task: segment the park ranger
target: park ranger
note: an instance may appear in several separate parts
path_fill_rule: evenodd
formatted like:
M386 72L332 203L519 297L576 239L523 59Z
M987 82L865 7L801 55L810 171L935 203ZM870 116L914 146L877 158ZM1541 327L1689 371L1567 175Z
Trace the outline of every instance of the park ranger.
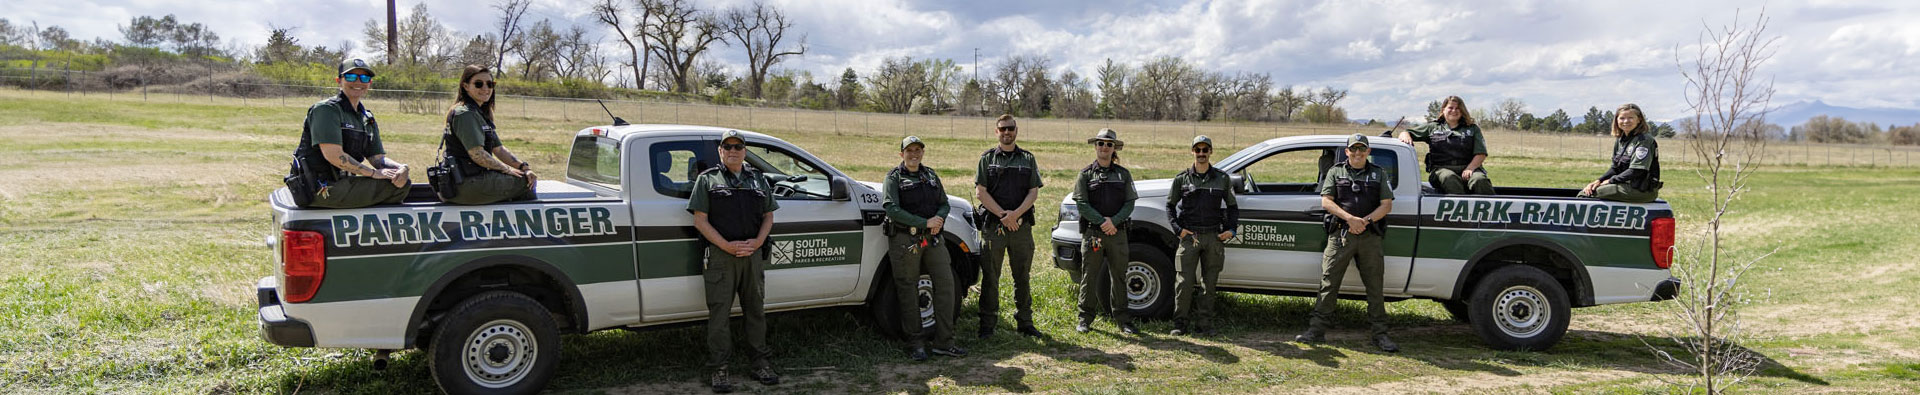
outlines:
M950 258L941 245L941 233L950 209L941 179L934 170L923 165L925 145L918 136L908 136L901 141L900 150L901 164L889 172L883 184L884 207L886 212L890 267L901 311L900 322L911 344L910 358L921 362L928 358L927 339L918 309L918 282L922 273L926 273L933 281L932 298L935 314L935 323L932 334L933 354L958 357L965 356L967 351L953 343L955 284Z
M704 251L705 298L709 313L707 332L708 365L712 370L710 385L715 392L730 392L734 389L726 370L730 359L732 341L729 331L730 310L737 294L743 312L746 335L753 366L751 373L753 379L767 385L776 385L780 381L768 360L771 351L766 342L767 328L764 310L764 272L768 263L767 252L763 249L774 222L772 212L778 209L767 181L759 170L745 164L746 147L740 131L729 130L722 133L718 150L722 165L705 170L695 178L687 209L694 215L694 226L709 244Z
M1633 203L1648 203L1658 198L1658 190L1664 185L1661 181L1657 143L1650 133L1642 111L1636 104L1629 103L1617 108L1616 121L1611 130L1616 140L1611 159L1612 164L1605 174L1585 187L1579 196Z
M1175 296L1175 327L1170 333L1177 336L1192 333L1214 335L1213 319L1219 274L1224 266L1224 242L1234 236L1238 221L1239 211L1229 175L1211 166L1210 157L1213 147L1210 137L1202 135L1194 138L1191 148L1195 160L1191 167L1178 174L1172 181L1166 209L1179 240L1177 254L1180 267Z
M295 160L303 163L313 180L309 181L313 190L310 206L325 208L355 208L381 204L400 204L408 194L409 166L387 158L377 123L372 113L364 107L362 100L371 89L371 82L375 74L364 60L354 58L342 61L337 68L336 82L339 87L337 95L313 104L307 112L300 144L295 153Z
M1383 287L1384 260L1382 239L1386 230L1385 219L1392 207L1393 195L1384 169L1368 161L1370 146L1366 136L1357 133L1347 139L1347 161L1341 165L1330 167L1320 185L1323 207L1327 212L1325 221L1328 238L1323 255L1322 278L1317 300L1310 315L1309 328L1294 339L1304 343L1322 343L1349 263L1357 267L1365 289L1373 343L1383 351L1398 352L1398 347L1388 338Z
M1127 225L1138 197L1130 171L1115 162L1124 144L1113 129L1102 129L1087 142L1095 146L1096 160L1081 171L1074 185L1074 199L1080 215L1081 234L1087 235L1080 252L1083 259L1077 331L1083 333L1090 331L1092 322L1101 310L1102 300L1106 302L1120 331L1128 335L1138 335L1138 330L1132 323L1127 308L1125 273L1129 260Z
M1398 140L1411 145L1415 141L1426 141L1429 146L1426 162L1430 184L1445 194L1470 194L1490 195L1496 193L1482 165L1487 157L1487 152L1484 135L1467 110L1463 100L1457 96L1450 96L1445 99L1440 120L1411 128L1398 134Z
M487 204L503 201L522 201L536 199L535 187L538 180L529 163L522 161L503 145L496 132L494 120L494 89L498 84L487 66L470 65L463 69L456 103L450 108L447 120L447 132L443 135L444 157L454 162L452 171L461 171L463 176L454 195L446 200L451 203L472 205Z
M1042 333L1033 325L1030 278L1034 245L1031 227L1034 223L1033 207L1042 184L1034 154L1016 146L1018 128L1012 115L1002 115L994 122L998 144L981 155L976 170L975 182L984 245L979 311L979 337L991 338L999 318L999 283L1002 258L1006 259L1014 283L1017 329L1020 334L1038 338Z

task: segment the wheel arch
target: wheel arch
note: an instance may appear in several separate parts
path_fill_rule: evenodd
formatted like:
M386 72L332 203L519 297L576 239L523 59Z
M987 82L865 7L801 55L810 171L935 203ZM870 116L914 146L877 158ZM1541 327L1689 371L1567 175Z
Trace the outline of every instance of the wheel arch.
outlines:
M1482 248L1469 259L1458 275L1451 294L1451 300L1464 300L1479 278L1503 266L1518 264L1536 267L1548 273L1566 289L1574 307L1594 306L1592 283L1583 261L1569 249L1547 240L1531 237L1519 237L1499 241Z
M414 308L408 322L404 348L417 348L428 335L425 330L434 313L450 309L466 298L491 290L507 290L521 292L539 302L553 313L563 316L562 333L580 332L587 327L587 308L582 295L571 278L551 264L536 258L520 255L498 255L474 259L457 266L443 275L428 287L421 300Z

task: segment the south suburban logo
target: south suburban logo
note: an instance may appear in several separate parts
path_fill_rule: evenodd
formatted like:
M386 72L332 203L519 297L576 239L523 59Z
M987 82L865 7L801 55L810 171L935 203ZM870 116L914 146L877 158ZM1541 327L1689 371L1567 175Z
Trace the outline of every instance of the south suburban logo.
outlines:
M1280 226L1260 224L1240 224L1235 233L1236 234L1225 243L1235 245L1246 245L1258 247L1283 248L1297 247L1296 235L1281 232Z
M847 254L847 246L836 246L827 238L809 238L804 239L775 241L773 245L771 264L776 265L821 263L844 260Z

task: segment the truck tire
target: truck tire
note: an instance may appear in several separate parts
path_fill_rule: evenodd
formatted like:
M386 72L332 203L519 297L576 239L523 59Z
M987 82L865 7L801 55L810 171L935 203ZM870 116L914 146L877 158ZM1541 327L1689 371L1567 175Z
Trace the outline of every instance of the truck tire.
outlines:
M1457 300L1444 300L1439 302L1455 322L1464 323L1470 322L1469 311L1469 306L1467 301Z
M557 326L548 310L536 301L520 293L505 291L491 291L470 297L450 310L437 330L430 347L429 368L436 383L443 392L454 394L530 394L541 390L552 377L560 355Z
M1552 277L1538 268L1521 265L1511 265L1494 270L1476 283L1470 298L1468 319L1480 338L1493 349L1543 351L1555 345L1565 333L1570 321L1570 304L1564 288Z
M971 287L975 285L980 279L980 267L979 263L970 259L970 254L949 243L948 249L955 278L955 302L954 311L957 316L961 314L960 309L969 295Z
M1177 270L1171 257L1159 249L1145 243L1129 243L1130 262L1125 272L1125 285L1127 289L1127 307L1131 315L1138 318L1161 319L1170 317L1174 304L1174 288Z
M887 339L899 341L905 339L905 332L899 323L899 304L895 296L896 288L893 283L890 268L883 268L878 273L875 286L867 304L869 315L877 332ZM935 322L931 294L933 288L930 276L923 274L917 282L917 298L923 333L929 333Z

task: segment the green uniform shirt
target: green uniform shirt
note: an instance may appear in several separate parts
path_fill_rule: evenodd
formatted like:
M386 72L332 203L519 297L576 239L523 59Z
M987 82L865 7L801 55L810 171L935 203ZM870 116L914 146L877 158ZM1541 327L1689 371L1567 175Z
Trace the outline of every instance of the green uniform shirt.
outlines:
M380 136L376 122L372 113L365 109L364 105L352 110L346 108L349 103L343 92L335 96L318 102L310 107L306 119L312 145L327 144L343 144L342 129L365 130L369 135L369 155L386 155Z
M1138 198L1137 193L1132 186L1134 182L1128 169L1116 164L1105 167L1098 167L1097 163L1079 173L1074 185L1074 193L1073 197L1083 222L1097 225L1099 221L1091 220L1104 218L1090 203L1087 198L1090 191L1090 184L1096 182L1109 182L1116 179L1126 185L1124 197L1125 204L1109 219L1116 223L1128 221L1134 208L1134 203Z
M1231 177L1218 167L1210 167L1205 174L1195 173L1190 166L1172 179L1165 208L1171 225L1176 233L1197 223L1204 225L1216 222L1226 230L1233 231L1237 229L1238 211L1236 192L1231 183ZM1220 190L1222 195L1221 202L1223 207L1204 207L1191 201L1184 201L1186 193L1190 190Z
M1343 163L1330 167L1326 176L1321 182L1318 193L1323 196L1335 196L1335 181L1342 176L1353 179L1365 179L1372 177L1378 181L1379 195L1380 200L1393 200L1394 198L1389 175L1380 167L1371 163L1364 168L1355 170ZM1351 213L1360 217L1369 213Z
M486 132L493 127L488 123L480 112L470 108L465 104L459 104L452 112L452 132L462 145L470 149L477 147L487 150L491 148L487 146Z
M1624 157L1629 157L1627 169L1650 170L1657 155L1658 148L1654 138L1648 133L1642 133L1628 138L1616 141L1615 154Z
M923 183L931 182L930 186L942 188L940 178L933 170L923 165L918 172L898 171L893 171L889 173L883 184L883 206L888 217L895 223L911 227L924 229L929 218L923 218L909 212L901 206L900 185L902 181ZM946 199L946 193L939 193L941 201L934 216L943 218L950 214L951 208Z
M1444 121L1428 123L1410 128L1407 131L1413 141L1429 142L1435 131L1446 130L1472 141L1472 155L1484 155L1488 153L1485 144L1485 138L1478 125L1465 125L1458 127L1448 127Z
M977 165L974 181L975 185L990 186L986 169L991 165L998 165L1002 167L1023 167L1032 169L1030 180L1030 188L1042 188L1043 184L1038 171L1037 162L1031 153L1017 148L1013 152L1000 151L997 145L992 152L982 155ZM1006 209L1011 209L1014 207L1002 207Z
M715 185L733 188L753 188L758 189L766 193L767 198L763 200L763 213L773 212L779 208L770 186L761 172L748 165L743 164L741 173L730 175L724 168L718 171L703 172L695 178L688 204L687 210L697 212L710 212L708 191Z

